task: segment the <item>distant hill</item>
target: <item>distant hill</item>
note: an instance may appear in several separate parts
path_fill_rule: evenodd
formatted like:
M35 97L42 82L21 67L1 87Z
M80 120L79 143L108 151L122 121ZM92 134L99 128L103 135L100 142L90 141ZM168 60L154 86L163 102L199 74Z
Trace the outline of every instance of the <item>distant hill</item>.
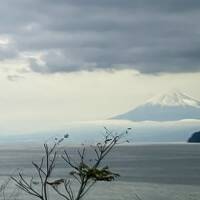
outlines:
M200 131L193 133L192 135L188 140L189 143L200 143Z
M180 92L172 92L160 95L159 95L149 100L145 103L138 107L123 114L113 117L113 119L122 119L136 121L173 121L187 119L200 119L200 101L195 99L195 98L188 96Z

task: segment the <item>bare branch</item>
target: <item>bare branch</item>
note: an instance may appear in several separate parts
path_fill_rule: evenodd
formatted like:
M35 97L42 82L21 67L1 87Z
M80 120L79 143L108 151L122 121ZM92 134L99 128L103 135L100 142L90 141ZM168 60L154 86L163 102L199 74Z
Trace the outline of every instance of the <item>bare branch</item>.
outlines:
M72 183L71 179L67 179L63 178L55 180L50 182L49 180L51 176L52 172L55 167L57 155L57 146L62 142L65 137L61 139L54 143L52 147L44 143L44 150L45 154L42 158L39 164L32 162L33 165L37 172L39 179L40 189L40 193L34 186L33 176L29 182L28 182L20 172L18 174L18 178L11 177L18 187L25 192L42 200L48 200L47 190L48 186L53 188L53 189L58 195L67 200L81 200L97 182L102 181L111 181L118 177L119 175L110 171L108 166L101 166L104 159L119 142L123 137L127 135L129 129L122 133L118 134L108 130L109 129L105 128L105 133L103 141L96 144L94 151L95 155L94 162L87 164L86 153L86 148L78 149L77 153L80 159L75 163L65 149L64 153L61 157L72 170L70 174L73 180L77 181L78 185L78 190L73 190ZM65 192L61 192L59 186L65 189Z

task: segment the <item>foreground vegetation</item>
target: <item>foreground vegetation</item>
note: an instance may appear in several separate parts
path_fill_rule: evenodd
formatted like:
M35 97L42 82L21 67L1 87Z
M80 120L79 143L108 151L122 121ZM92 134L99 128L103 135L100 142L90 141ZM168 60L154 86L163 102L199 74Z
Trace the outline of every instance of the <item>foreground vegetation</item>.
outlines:
M105 134L103 140L99 142L95 145L90 146L95 156L88 160L88 150L84 145L76 151L80 160L74 160L65 148L60 157L58 153L59 145L68 137L67 133L63 138L59 139L55 138L54 145L44 144L44 155L41 159L39 163L32 162L38 176L35 176L33 171L31 179L24 176L22 172L18 172L18 176L12 176L10 180L12 179L20 190L37 199L45 200L49 200L49 196L48 192L51 188L58 196L68 200L79 200L83 199L86 195L97 182L102 181L112 181L119 177L119 174L115 173L103 162L105 158L117 144L121 143L125 141L128 142L128 140L124 140L130 129L129 127L126 131L119 134L118 133L114 133L105 128ZM55 170L58 159L63 159L66 165L72 169L69 174L70 178L64 177L55 180L52 176L52 172ZM5 195L3 199L6 199Z

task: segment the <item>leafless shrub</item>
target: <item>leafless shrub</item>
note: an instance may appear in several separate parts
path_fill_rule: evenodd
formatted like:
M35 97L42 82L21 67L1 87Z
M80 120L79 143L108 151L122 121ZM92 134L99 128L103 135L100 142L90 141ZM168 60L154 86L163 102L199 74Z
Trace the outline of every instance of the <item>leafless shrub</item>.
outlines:
M105 134L102 142L97 143L96 145L92 146L94 153L94 158L92 163L88 163L85 158L87 153L85 147L77 151L79 157L79 161L74 161L66 150L63 152L62 158L68 166L72 168L72 170L70 173L71 178L64 177L60 179L50 180L53 171L55 167L57 155L57 151L56 147L69 135L66 135L62 138L58 140L57 137L55 143L51 148L46 144L44 144L45 155L42 158L39 164L32 162L32 163L36 170L39 178L39 182L35 181L33 177L29 181L24 177L22 173L19 173L17 178L12 176L12 178L18 187L26 193L42 200L48 200L48 187L50 187L60 196L67 200L81 200L88 192L92 187L96 183L100 181L112 181L120 175L111 171L108 166L101 166L104 159L117 144L121 143L123 138L129 133L130 127L125 132L118 134L119 133L114 133L105 128ZM78 184L78 187L75 191L72 186L75 180ZM64 191L59 188L64 188Z

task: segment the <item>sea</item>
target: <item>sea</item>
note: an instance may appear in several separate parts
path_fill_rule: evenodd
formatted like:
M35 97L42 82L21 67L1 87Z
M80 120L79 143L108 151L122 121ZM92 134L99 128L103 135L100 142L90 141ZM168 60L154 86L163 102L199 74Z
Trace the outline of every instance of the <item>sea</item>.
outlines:
M102 165L103 166L108 165L110 170L120 174L120 177L111 182L100 182L95 184L94 186L85 197L86 200L200 200L200 144L176 143L158 144L147 144L125 145L118 146L107 156ZM4 146L0 148L0 199L14 199L16 200L37 199L28 195L15 186L14 182L10 178L10 176L17 176L18 172L22 172L25 179L29 181L32 175L35 179L37 174L32 164L32 161L39 163L44 153L43 146L16 146L13 145L9 146ZM81 147L69 147L61 146L58 151L58 156L56 162L55 170L52 175L52 180L63 177L70 178L69 173L72 170L66 164L61 157L65 148L75 163L79 158L77 152ZM93 148L88 146L86 149L86 162L93 162L94 155ZM50 200L63 199L55 194L51 189L48 190ZM78 184L74 183L74 188L76 188Z

